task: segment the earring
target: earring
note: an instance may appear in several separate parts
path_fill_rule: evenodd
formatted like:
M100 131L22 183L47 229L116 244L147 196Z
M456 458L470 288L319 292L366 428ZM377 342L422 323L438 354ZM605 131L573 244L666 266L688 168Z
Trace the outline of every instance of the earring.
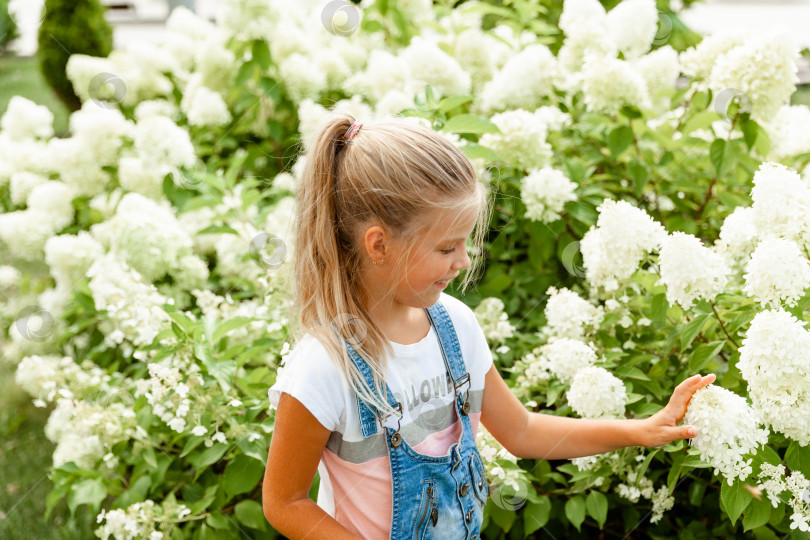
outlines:
M372 259L372 262L374 265L381 264L385 261L383 261L381 259L380 263L378 263Z

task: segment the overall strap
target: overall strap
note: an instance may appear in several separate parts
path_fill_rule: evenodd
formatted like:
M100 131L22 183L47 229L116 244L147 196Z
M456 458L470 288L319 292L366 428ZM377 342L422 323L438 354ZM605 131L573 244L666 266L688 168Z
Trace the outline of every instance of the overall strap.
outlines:
M468 392L471 385L470 376L466 369L455 329L450 317L445 308L441 302L438 302L429 308L425 308L438 335L444 361L448 372L453 380L454 389L457 394L459 389L466 381L468 384Z
M455 330L448 314L442 303L438 302L425 310L438 336L444 362L453 382L455 393L466 382L470 385L470 376L466 370ZM366 438L377 433L376 419L382 421L379 415L379 411L362 401L359 395L355 394L362 437ZM352 360L362 375L368 387L375 393L371 371L368 365L357 353L348 341L344 339L345 344ZM392 407L397 408L397 402L386 382L387 401Z
M361 430L363 438L366 438L377 433L376 419L378 418L378 410L372 411L369 405L362 401L359 395L355 391L355 395L357 406ZM348 341L344 337L344 342L352 360L357 367L369 389L376 395L376 388L374 387L372 373L370 368L366 362L360 357ZM386 382L387 401L391 406L396 408L397 402Z

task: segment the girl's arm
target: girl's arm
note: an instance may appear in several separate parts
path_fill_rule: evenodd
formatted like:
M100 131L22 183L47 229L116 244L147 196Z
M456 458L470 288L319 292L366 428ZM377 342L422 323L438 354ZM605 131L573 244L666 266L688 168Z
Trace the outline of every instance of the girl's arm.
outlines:
M694 436L693 426L678 426L695 391L713 382L716 378L713 374L703 377L697 376L687 379L677 386L666 407L651 417L643 419L580 419L527 411L503 380L494 365L486 375L481 422L504 447L508 451L517 457L527 459L567 459L598 454L628 446L659 446L674 440Z
M277 531L291 539L306 539L331 538L343 540L361 540L322 509L308 496L321 455L330 435L329 431L295 398L283 392L279 398L277 413L262 488L262 500L265 517Z

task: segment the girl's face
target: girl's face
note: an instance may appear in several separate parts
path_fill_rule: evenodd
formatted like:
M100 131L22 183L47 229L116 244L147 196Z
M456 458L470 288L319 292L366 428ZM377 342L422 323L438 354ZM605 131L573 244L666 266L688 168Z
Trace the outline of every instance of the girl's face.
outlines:
M449 280L456 278L461 270L470 266L470 262L466 249L466 240L473 231L477 215L477 209L472 208L460 213L451 213L447 210L438 210L430 218L435 224L427 234L419 238L416 246L408 259L405 279L397 285L396 299L400 302L410 306L428 307L434 304Z

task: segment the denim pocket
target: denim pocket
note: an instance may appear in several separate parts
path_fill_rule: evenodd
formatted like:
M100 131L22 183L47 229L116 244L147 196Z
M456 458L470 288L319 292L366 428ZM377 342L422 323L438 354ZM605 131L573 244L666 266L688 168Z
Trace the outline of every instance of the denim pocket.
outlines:
M478 452L474 451L470 460L470 468L474 491L481 501L485 504L488 498L489 492L488 484L486 479L484 466Z
M426 532L429 523L432 523L437 512L435 503L436 499L435 487L433 481L425 481L422 487L421 502L415 520L416 525L412 536L413 540L420 540L426 537Z

